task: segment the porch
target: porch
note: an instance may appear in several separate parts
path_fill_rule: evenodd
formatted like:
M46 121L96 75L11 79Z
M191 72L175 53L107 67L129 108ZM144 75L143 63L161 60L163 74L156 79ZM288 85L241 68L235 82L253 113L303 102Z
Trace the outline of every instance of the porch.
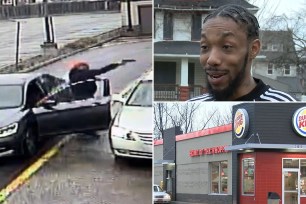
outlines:
M207 89L200 85L178 86L180 85L174 84L154 84L154 100L157 101L185 101L189 99L205 93L207 93Z

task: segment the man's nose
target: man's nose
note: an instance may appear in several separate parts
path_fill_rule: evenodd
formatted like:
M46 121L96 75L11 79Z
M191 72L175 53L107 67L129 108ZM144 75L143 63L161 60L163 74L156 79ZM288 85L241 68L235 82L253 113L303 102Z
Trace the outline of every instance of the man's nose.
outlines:
M207 61L207 63L208 65L213 67L218 66L221 64L221 55L220 51L217 50L219 49L215 48L214 49L213 48L209 54Z

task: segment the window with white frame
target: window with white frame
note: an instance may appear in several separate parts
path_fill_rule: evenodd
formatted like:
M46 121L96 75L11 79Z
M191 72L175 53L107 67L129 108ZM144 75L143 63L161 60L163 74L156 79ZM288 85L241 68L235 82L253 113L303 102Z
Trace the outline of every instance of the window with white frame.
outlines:
M264 51L267 51L268 49L268 48L267 44L263 44L261 49Z
M173 38L173 14L170 12L165 12L164 16L163 29L163 39L166 40L172 40Z
M306 196L306 159L301 159L300 162L300 184L301 182L300 190L300 194L304 196Z
M242 194L245 195L254 195L255 191L255 165L254 158L247 158L242 160Z
M228 192L228 162L226 161L222 161L220 162L211 162L210 165L210 173L211 189L211 193L214 194L227 194Z
M279 51L279 52L283 51L283 45L281 44L272 44L272 51Z
M300 178L300 194L302 197L306 197L306 159L301 159L289 158L285 158L287 159L283 159L283 168L296 169L298 169L300 173L299 172Z
M271 63L269 63L268 66L267 74L272 75L273 73L273 64Z
M284 74L286 75L290 75L290 65L288 64L286 64L284 68Z

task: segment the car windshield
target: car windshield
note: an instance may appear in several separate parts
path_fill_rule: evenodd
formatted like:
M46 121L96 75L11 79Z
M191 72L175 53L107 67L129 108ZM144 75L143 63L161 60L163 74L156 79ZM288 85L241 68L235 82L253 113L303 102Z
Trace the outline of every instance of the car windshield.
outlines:
M154 186L154 192L163 192L161 188L158 186Z
M127 105L132 106L152 106L152 99L153 101L152 94L152 81L141 81L132 93L127 102Z
M23 91L22 85L0 85L0 99L1 97L0 104L0 109L9 108L13 108L21 106L23 98Z

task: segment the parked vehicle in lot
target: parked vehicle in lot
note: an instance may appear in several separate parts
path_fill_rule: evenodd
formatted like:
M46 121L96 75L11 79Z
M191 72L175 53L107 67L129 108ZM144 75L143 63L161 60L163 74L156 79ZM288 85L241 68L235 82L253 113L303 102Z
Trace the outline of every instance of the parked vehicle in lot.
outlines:
M152 129L153 124L152 113L152 82L153 74L150 72L135 82L124 95L114 95L113 101L121 103L121 108L114 116L109 133L110 145L113 153L116 159L121 158L137 158L152 159Z
M40 74L20 73L18 74L0 74L0 151L14 150L16 153L31 156L37 152L39 141L45 136L56 135L89 130L94 130L107 129L111 120L110 115L110 91L108 79L102 79L96 82L98 86L98 90L94 98L83 100L75 100L69 87L64 80L49 74Z
M160 186L156 184L154 184L153 187L153 194L154 198L153 196L154 203L170 203L171 201L171 196L169 194L162 190Z

